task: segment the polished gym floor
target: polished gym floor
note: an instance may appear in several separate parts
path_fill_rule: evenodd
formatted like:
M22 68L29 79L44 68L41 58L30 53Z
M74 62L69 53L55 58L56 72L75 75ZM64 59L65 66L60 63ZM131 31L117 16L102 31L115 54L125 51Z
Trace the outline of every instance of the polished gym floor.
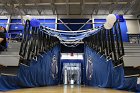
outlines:
M64 85L66 86L61 85L59 86L51 86L43 87L31 88L21 89L5 92L0 92L1 93L129 93L125 91L114 90L110 89L98 88L88 87L82 86L68 85L70 86Z

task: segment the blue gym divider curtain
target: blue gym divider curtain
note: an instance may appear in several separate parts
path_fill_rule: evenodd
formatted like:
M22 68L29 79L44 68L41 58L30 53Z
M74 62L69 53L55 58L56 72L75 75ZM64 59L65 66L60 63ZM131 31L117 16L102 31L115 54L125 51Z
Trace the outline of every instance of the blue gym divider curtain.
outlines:
M55 46L53 49L43 54L41 55L43 56L38 56L37 61L35 60L33 60L30 62L30 66L26 66L22 64L20 65L19 70L17 76L0 76L0 91L5 91L15 89L27 87L33 87L44 86L57 85L59 83L59 79L58 75L59 71L57 71L59 66L58 66L60 62L60 46ZM54 76L55 74L55 78Z
M114 68L112 62L112 60L108 61L106 61L106 59L103 55L103 57L95 51L89 47L85 45L84 57L84 61L85 67L83 68L86 68L84 72L86 73L84 74L86 74L84 78L85 78L85 84L88 85L97 87L110 88L118 89L123 90L136 91L140 91L140 85L137 84L137 78L135 77L128 78L124 78L124 70L122 65Z

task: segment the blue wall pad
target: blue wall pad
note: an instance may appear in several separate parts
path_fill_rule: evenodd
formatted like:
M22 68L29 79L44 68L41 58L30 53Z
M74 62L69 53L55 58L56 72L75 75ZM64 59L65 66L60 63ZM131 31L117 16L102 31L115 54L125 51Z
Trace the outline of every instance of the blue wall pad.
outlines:
M58 75L59 71L57 70L59 70L58 66L59 68L60 58L60 46L55 46L54 48L46 53L42 54L42 56L38 56L37 61L33 60L30 62L30 66L26 66L21 64L19 68L19 70L17 76L0 76L0 91L7 91L9 90L22 88L33 87L46 86L57 85L59 83L59 79Z
M139 85L137 85L137 79L136 77L130 78L124 78L124 70L122 65L115 68L113 67L112 60L108 61L107 62L105 57L101 57L101 55L99 54L97 54L97 52L85 45L84 59L85 59L84 61L86 70L85 71L86 76L84 77L85 79L86 85L95 86L95 87L110 88L118 89L122 90L133 91L140 91L139 89L140 89Z
M21 24L11 24L9 30L24 30L24 26ZM22 23L22 20L20 19L11 19L11 23Z
M95 23L98 22L102 22L105 23L106 21L106 19L94 19L94 21ZM102 23L100 24L95 24L94 23L94 27L97 27L103 25Z
M41 22L39 23L55 23L56 19L37 19ZM40 24L43 26L47 26L47 27L55 29L55 24Z
M17 38L18 35L19 37L20 33L23 33L24 27L22 24L11 24L9 28L8 34L9 33L11 33L11 38ZM11 19L11 23L22 23L22 20L20 19Z
M0 19L0 23L7 23L8 19ZM2 26L6 28L6 25L8 24L0 24L0 26Z

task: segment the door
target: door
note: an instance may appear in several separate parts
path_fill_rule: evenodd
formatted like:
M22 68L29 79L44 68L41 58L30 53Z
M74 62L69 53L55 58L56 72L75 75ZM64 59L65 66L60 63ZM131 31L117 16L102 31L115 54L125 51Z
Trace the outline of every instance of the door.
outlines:
M64 63L63 66L63 83L66 84L72 84L70 85L79 84L77 85L81 84L81 63Z

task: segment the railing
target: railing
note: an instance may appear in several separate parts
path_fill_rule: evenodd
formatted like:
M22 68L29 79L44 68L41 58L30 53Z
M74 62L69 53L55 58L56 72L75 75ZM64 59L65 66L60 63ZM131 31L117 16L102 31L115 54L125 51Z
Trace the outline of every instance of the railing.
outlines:
M103 56L100 57L105 56L107 61L109 60L113 60L114 66L116 66L122 64L123 64L123 59L124 51L121 32L119 21L117 21L114 25L112 29L108 30L104 28L100 29L101 30L97 33L89 37L87 37L84 39L84 43L90 47L95 50Z
M42 27L38 28L40 27L32 27L30 26L30 22L31 21L27 20L25 25L24 32L22 39L20 50L19 54L20 56L20 63L23 63L28 65L30 60L33 59L38 60L36 59L38 55L42 55L41 54L46 52L46 51L50 50L55 46L59 44L59 41L56 37L50 36L42 31L39 30L43 28Z

